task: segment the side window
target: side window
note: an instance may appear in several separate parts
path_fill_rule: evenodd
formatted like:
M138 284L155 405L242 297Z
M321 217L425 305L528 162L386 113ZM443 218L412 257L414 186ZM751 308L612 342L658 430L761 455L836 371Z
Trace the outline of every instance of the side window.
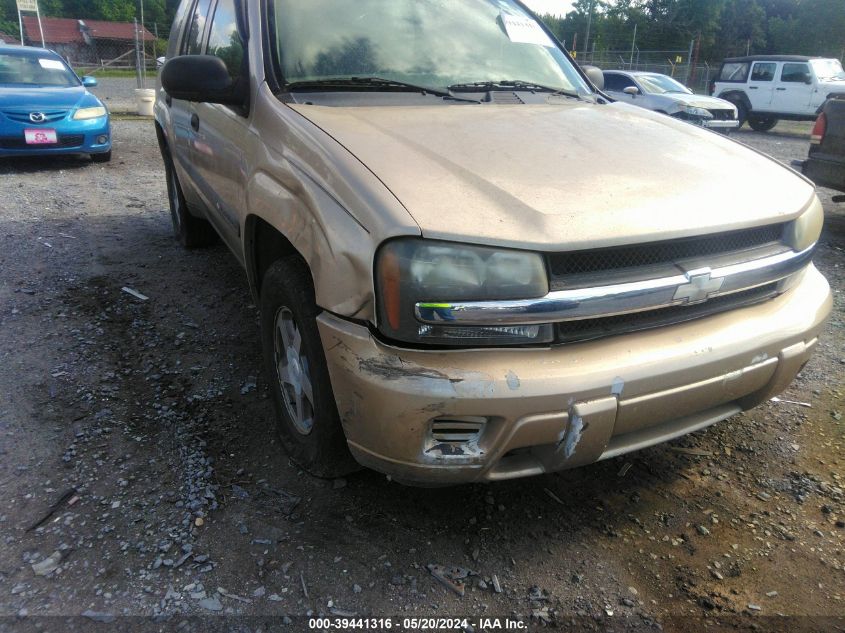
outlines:
M207 50L207 54L218 57L224 61L231 77L235 80L242 78L244 67L243 63L245 55L244 44L238 29L238 23L235 4L234 0L219 0L211 26Z
M751 81L757 81L764 82L773 81L774 79L777 66L776 63L764 62L759 62L754 64L751 76Z
M203 36L210 8L211 0L198 0L195 6L183 51L183 54L194 55L201 54L202 50Z
M733 62L729 63L725 63L722 68L719 77L719 81L740 82L745 82L747 79L750 65L746 62Z
M605 75L605 90L618 92L622 92L626 87L635 86L635 83L627 77L623 75L608 73L610 74Z
M809 66L804 63L785 63L781 75L781 81L784 82L805 83L806 79L810 76L809 71Z

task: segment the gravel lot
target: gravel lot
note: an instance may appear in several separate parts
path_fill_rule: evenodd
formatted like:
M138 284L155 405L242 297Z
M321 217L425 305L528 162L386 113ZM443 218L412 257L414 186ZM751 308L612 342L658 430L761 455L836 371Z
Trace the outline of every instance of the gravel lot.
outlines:
M816 261L836 291L836 308L813 360L779 403L772 402L677 442L574 471L495 485L432 490L407 489L369 471L335 482L312 479L288 463L272 432L272 408L260 367L258 317L242 271L224 248L182 252L170 237L163 173L150 121L116 121L114 162L102 167L80 159L0 162L0 543L0 630L85 630L118 617L122 628L209 630L223 619L182 619L187 616L275 616L272 624L240 619L237 630L308 630L303 615L521 616L530 626L603 630L718 630L718 625L763 630L826 630L845 625L845 497L843 491L843 261L845 209L823 192L828 221ZM786 162L806 156L808 125L781 125L768 135L740 131L735 138ZM438 584L426 568L429 563L472 570L463 598ZM126 286L150 298L143 302L121 290Z
M113 113L135 113L137 109L134 90L138 87L135 77L97 77L98 86L90 91L97 95ZM147 74L146 87L151 89L155 88L156 78L154 74Z

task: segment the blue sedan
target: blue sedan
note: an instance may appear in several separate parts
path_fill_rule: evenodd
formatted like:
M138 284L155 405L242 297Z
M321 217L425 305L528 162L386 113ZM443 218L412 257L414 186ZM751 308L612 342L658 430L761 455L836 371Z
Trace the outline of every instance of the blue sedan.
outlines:
M0 157L61 154L89 154L95 162L108 162L111 158L112 141L109 112L101 101L86 89L97 85L96 79L86 77L80 80L60 56L48 50L28 47L6 46L0 45Z

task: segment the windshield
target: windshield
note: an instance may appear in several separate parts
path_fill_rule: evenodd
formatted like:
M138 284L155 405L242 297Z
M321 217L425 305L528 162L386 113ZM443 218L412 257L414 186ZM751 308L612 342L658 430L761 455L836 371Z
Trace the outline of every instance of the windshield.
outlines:
M34 55L30 53L2 52L0 56L0 85L50 86L57 87L71 87L79 85L79 81L75 74L60 60L50 55Z
M590 92L564 54L530 15L511 0L276 0L273 4L277 52L283 78L288 83L324 80L329 78L378 77L443 90L452 85L479 82L523 81L566 91Z
M845 80L845 71L840 61L835 59L817 59L810 62L818 79L823 80Z
M674 93L693 94L690 90L682 84L668 76L657 74L651 75L638 75L636 78L646 92L650 94L661 94Z

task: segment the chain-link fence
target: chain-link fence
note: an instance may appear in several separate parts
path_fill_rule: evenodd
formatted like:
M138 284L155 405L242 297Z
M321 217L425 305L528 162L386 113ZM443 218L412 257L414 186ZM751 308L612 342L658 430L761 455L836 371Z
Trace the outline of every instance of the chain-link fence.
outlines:
M24 16L22 23L26 44L33 46L46 46L63 56L76 71L82 74L106 76L110 73L118 75L124 73L137 79L138 87L145 87L147 75L156 73L157 59L165 54L171 25L135 22L115 22L42 16L40 21L34 16Z
M690 50L641 51L636 47L627 50L596 50L584 53L578 52L576 58L579 63L593 65L605 70L643 71L665 74L684 84L696 93L707 94L710 82L719 67L706 63L691 64Z

